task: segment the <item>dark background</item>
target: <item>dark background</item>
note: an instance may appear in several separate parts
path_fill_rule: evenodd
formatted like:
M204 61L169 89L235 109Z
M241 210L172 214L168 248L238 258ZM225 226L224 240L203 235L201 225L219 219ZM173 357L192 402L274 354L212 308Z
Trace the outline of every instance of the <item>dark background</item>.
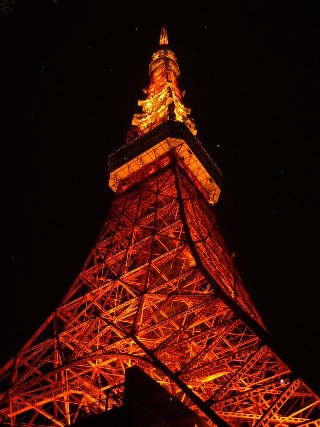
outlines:
M223 172L222 194L216 209L227 244L236 255L236 263L246 287L273 338L276 352L315 392L320 393L319 332L319 210L319 75L316 65L319 58L319 27L317 10L304 5L290 3L280 11L279 2L237 3L196 1L190 5L173 2L120 2L73 0L44 1L17 1L10 13L0 16L2 69L3 73L1 97L4 109L1 116L2 202L1 236L3 253L1 261L0 365L13 356L56 307L79 272L97 237L108 211L113 195L107 184L107 156L123 144L139 99L143 99L142 89L148 84L148 67L152 53L157 50L161 24L167 24L171 47L177 56L181 71L180 87L186 89L185 104L191 108L200 140Z

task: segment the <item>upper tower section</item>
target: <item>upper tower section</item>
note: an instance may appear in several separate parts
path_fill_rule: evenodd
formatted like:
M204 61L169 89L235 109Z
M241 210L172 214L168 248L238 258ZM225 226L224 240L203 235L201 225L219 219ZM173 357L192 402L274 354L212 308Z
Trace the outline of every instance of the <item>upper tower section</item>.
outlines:
M178 79L180 72L176 56L168 47L168 36L166 27L162 27L160 36L159 49L152 55L149 67L149 86L145 89L146 99L138 101L138 105L143 109L141 113L134 114L130 130L127 134L125 145L109 156L109 185L113 191L119 193L146 179L171 163L176 162L183 168L198 189L211 204L215 204L219 200L221 173L196 136L197 132L193 120L190 116L190 109L185 106L182 101L184 94L179 88Z
M138 101L138 106L142 108L142 112L134 114L129 132L128 131L126 143L130 144L132 140L144 134L165 121L172 120L185 123L185 124L194 136L197 133L193 119L190 116L190 109L185 106L182 101L185 93L180 90L178 82L180 71L176 56L169 47L167 28L163 26L160 34L159 49L152 55L149 67L149 86L144 91L147 99Z

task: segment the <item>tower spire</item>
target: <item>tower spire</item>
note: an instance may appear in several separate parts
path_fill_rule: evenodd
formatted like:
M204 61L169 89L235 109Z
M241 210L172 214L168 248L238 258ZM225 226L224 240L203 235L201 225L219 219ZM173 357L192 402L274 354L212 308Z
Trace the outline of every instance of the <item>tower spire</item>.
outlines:
M197 134L194 121L190 116L191 109L187 107L183 104L183 99L185 92L180 89L178 81L180 71L176 56L172 50L168 48L168 35L166 26L162 25L160 34L159 49L152 55L149 67L149 85L144 91L146 98L145 100L138 100L138 106L142 108L142 112L134 114L130 129L127 134L126 144L131 143L134 139L141 136L162 123L168 120L181 122L185 124L194 136Z
M161 29L159 45L162 46L167 46L169 44L168 40L168 36L167 29L165 25L163 25Z

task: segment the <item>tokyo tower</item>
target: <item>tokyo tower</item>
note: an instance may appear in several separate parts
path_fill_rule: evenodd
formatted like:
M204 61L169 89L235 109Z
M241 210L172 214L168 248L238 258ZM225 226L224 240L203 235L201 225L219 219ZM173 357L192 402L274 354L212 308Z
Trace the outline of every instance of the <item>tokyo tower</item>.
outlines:
M149 85L144 91L146 99L138 101L140 113L134 114L125 144L108 158L109 184L115 195L101 232L81 271L57 308L14 357L0 369L1 388L0 397L0 424L12 426L68 426L81 419L122 405L125 370L135 364L211 426L278 426L320 427L320 399L285 363L272 349L268 333L246 290L221 233L215 216L215 207L220 195L221 173L197 137L197 131L189 109L183 102L184 93L179 87L180 72L176 56L169 46L166 27L162 27L159 46L151 58L149 66Z

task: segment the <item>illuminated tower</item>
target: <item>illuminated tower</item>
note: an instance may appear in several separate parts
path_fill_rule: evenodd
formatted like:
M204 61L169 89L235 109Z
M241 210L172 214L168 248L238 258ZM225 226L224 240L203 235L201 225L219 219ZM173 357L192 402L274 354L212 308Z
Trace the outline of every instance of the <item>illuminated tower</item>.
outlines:
M183 94L178 85L179 69L176 56L169 47L166 29L162 27L159 48L152 56L149 68L150 83L145 92L145 99L140 101L141 113L134 115L125 145L109 156L109 185L116 194L97 241L81 271L58 307L23 347L17 355L0 370L4 392L0 395L0 418L3 424L15 426L63 426L72 424L81 418L122 405L125 368L137 365L212 426L320 426L320 401L315 394L272 350L265 326L246 291L221 234L215 216L215 205L220 195L220 171L196 136L197 132L188 107L183 104Z

